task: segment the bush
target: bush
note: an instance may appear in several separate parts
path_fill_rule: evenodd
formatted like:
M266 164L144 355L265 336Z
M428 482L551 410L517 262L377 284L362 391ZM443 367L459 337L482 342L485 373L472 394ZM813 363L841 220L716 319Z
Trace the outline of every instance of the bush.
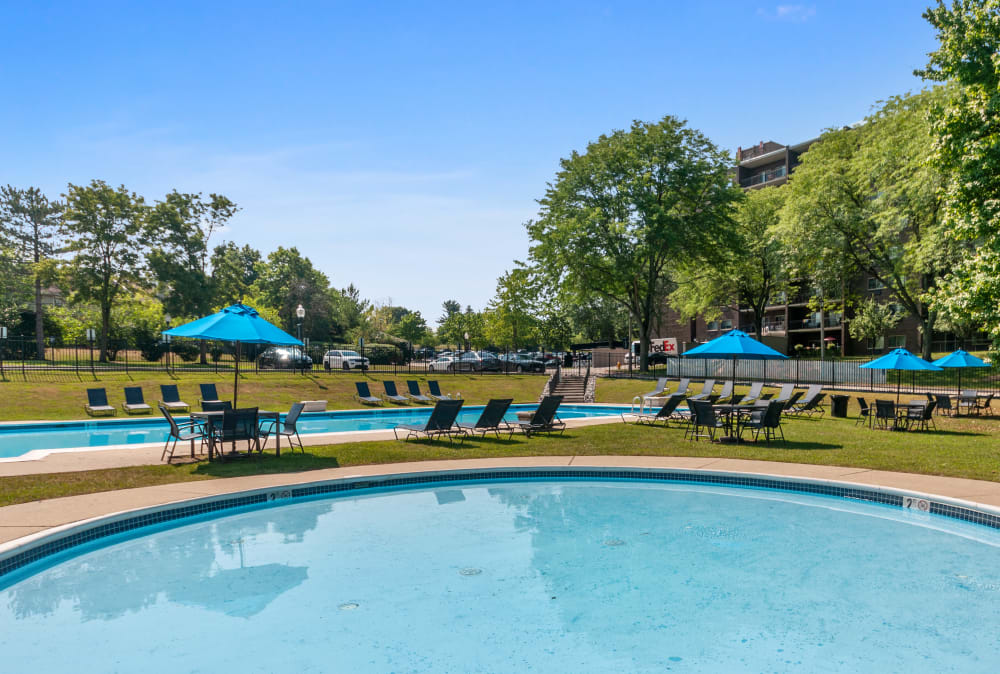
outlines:
M200 350L198 342L186 341L177 341L171 343L170 348L171 352L180 358L184 362L193 362L199 358L200 354Z

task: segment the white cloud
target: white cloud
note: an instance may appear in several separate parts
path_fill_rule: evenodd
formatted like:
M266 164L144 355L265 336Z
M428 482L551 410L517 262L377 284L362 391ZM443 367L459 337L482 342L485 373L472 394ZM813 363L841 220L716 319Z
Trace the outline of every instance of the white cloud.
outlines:
M776 5L772 11L764 8L758 8L757 14L769 20L799 23L805 22L812 18L816 13L815 5L791 4Z

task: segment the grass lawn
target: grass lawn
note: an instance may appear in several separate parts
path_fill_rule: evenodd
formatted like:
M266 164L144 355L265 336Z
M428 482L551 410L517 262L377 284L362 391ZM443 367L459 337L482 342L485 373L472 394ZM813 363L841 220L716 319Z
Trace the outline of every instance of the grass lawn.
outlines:
M990 417L935 418L938 432L878 432L854 424L858 409L852 392L849 418L786 419L783 423L787 443L730 445L685 441L681 428L640 427L620 423L571 429L562 436L525 438L468 440L464 443L378 441L306 447L306 454L285 452L279 461L268 453L261 460L145 466L69 473L0 478L0 506L46 498L160 484L265 473L294 472L345 466L439 459L557 455L648 455L722 457L845 466L1000 481L1000 452L996 442L997 419ZM333 408L356 406L347 393L356 376L291 377L281 374L248 379L240 394L255 402L276 407L308 397L327 397ZM482 402L491 396L510 395L519 401L534 401L545 379L538 377L450 376L439 378L445 390L459 390L471 401ZM33 384L20 391L17 405L5 396L2 416L23 405L28 395L36 395L52 419L75 415L76 405L67 406L64 400L52 401L30 391L31 387L47 387L48 396L63 398L71 394L79 398L85 385L79 384ZM634 395L652 390L650 381L600 379L597 389L598 402L629 402ZM194 393L197 381L182 381L181 394ZM871 402L875 395L863 394Z

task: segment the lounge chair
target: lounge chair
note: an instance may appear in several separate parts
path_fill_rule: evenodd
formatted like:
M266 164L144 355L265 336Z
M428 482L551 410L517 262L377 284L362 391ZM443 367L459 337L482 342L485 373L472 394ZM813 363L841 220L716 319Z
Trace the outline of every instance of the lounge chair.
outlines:
M145 403L143 393L141 387L124 387L125 402L121 405L127 414L132 414L140 413L147 414L152 413L152 407Z
M443 394L440 389L439 384L437 380L428 380L427 383L429 391L429 397L433 400L450 400L461 399L461 394Z
M646 413L626 412L621 414L623 422L627 423L630 417L637 424L644 424L655 425L661 421L668 426L671 419L683 419L689 416L691 412L682 412L677 409L680 402L684 400L684 395L673 394L667 397L663 405L654 413L651 411Z
M232 405L230 401L201 401L201 407L203 412L211 412L232 410Z
M199 384L201 396L199 403L202 404L206 402L219 402L220 400L214 383L208 384Z
M682 395L686 396L690 387L690 378L683 378L678 382L678 387L674 394L678 395Z
M707 399L712 395L715 384L715 379L709 379L704 382L703 388L701 393L689 397L690 400L698 401Z
M303 403L296 403L291 406L289 412L285 416L280 428L277 420L269 420L262 426L263 440L260 447L262 451L266 447L267 441L272 434L287 437L290 448L294 450L293 436L297 441L301 451L304 453L304 449L296 427L297 420L305 407Z
M419 402L430 403L434 401L431 398L421 393L419 387L419 382L415 380L407 380L406 382L410 398Z
M368 382L360 381L355 383L357 393L355 397L360 402L379 405L383 404L382 399L372 395L369 389Z
M685 431L684 438L696 440L701 437L706 437L714 442L717 429L725 429L725 424L717 415L710 402L703 400L695 400L688 398L688 405L691 411L691 424Z
M396 440L400 439L398 435L400 431L406 431L404 441L412 437L424 436L430 439L442 436L447 436L450 443L453 436L457 435L464 440L465 433L455 427L455 421L464 403L462 400L441 400L436 403L426 423L422 425L416 424L410 424L398 425L393 429Z
M194 444L197 439L203 447L207 439L204 427L200 422L192 421L178 424L166 407L161 404L157 407L169 423L170 428L164 449L161 455L161 462L166 456L168 463L172 458L178 441L190 442L191 450L191 457L195 458L195 449Z
M804 414L810 416L817 414L821 415L825 413L825 409L819 406L825 396L821 391L823 386L817 385L810 385L800 403L788 408L787 413L793 415L800 415Z
M473 435L477 433L484 435L488 432L494 432L499 439L501 431L510 431L510 425L504 418L512 402L512 399L491 399L484 408L478 420L474 423L457 423L457 427L464 432Z
M180 400L178 390L176 385L161 385L161 399L160 403L172 412L183 411L190 411L190 405Z
M407 397L399 394L394 381L383 381L385 393L384 394L384 398L398 404L408 404L409 400Z
M800 391L795 391L787 401L783 403L785 412L791 410L795 406L799 399L803 396L804 392ZM775 398L774 402L782 402Z
M557 430L562 433L567 425L559 419L556 413L563 399L562 395L549 395L544 397L528 422L522 422L511 428L511 438L515 431L520 430L528 437L534 433L551 433Z
M750 390L745 394L741 400L741 404L749 404L754 402L760 398L764 384L761 382L754 382L751 386Z
M718 396L717 400L722 401L728 401L733 397L734 383L733 381L725 381L722 389Z
M773 399L774 400L780 402L787 403L793 394L795 386L794 384L783 384L778 393Z
M85 405L85 409L88 415L93 416L116 416L117 410L112 406L108 402L106 391L104 388L88 388L87 393L88 402Z
M663 396L668 381L668 377L663 377L658 379L657 386L655 390L645 394L641 396L643 399L661 397Z
M302 412L325 412L327 408L328 400L305 400L307 401L300 401L303 406Z

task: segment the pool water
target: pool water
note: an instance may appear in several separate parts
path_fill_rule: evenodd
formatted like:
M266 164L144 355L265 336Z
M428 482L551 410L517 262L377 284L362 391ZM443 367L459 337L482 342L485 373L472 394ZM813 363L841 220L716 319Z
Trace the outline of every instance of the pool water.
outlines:
M21 456L33 450L81 448L164 442L168 434L168 423L161 417L148 417L140 419L103 420L25 424L0 424L0 458L9 458ZM297 427L301 435L320 433L390 429L400 424L425 423L433 408L429 407L340 411L306 414L300 417ZM561 419L603 416L616 416L628 410L629 406L599 405L562 405L557 412ZM483 405L469 405L460 412L458 421L472 423L478 419L483 409ZM510 407L505 419L516 423L516 411L535 409L538 405L518 404ZM183 422L187 417L178 417Z
M309 501L201 521L108 545L42 570L0 590L0 644L5 672L119 671L388 672L762 672L996 672L1000 650L1000 532L921 513L835 498L762 490L634 481L475 482Z

